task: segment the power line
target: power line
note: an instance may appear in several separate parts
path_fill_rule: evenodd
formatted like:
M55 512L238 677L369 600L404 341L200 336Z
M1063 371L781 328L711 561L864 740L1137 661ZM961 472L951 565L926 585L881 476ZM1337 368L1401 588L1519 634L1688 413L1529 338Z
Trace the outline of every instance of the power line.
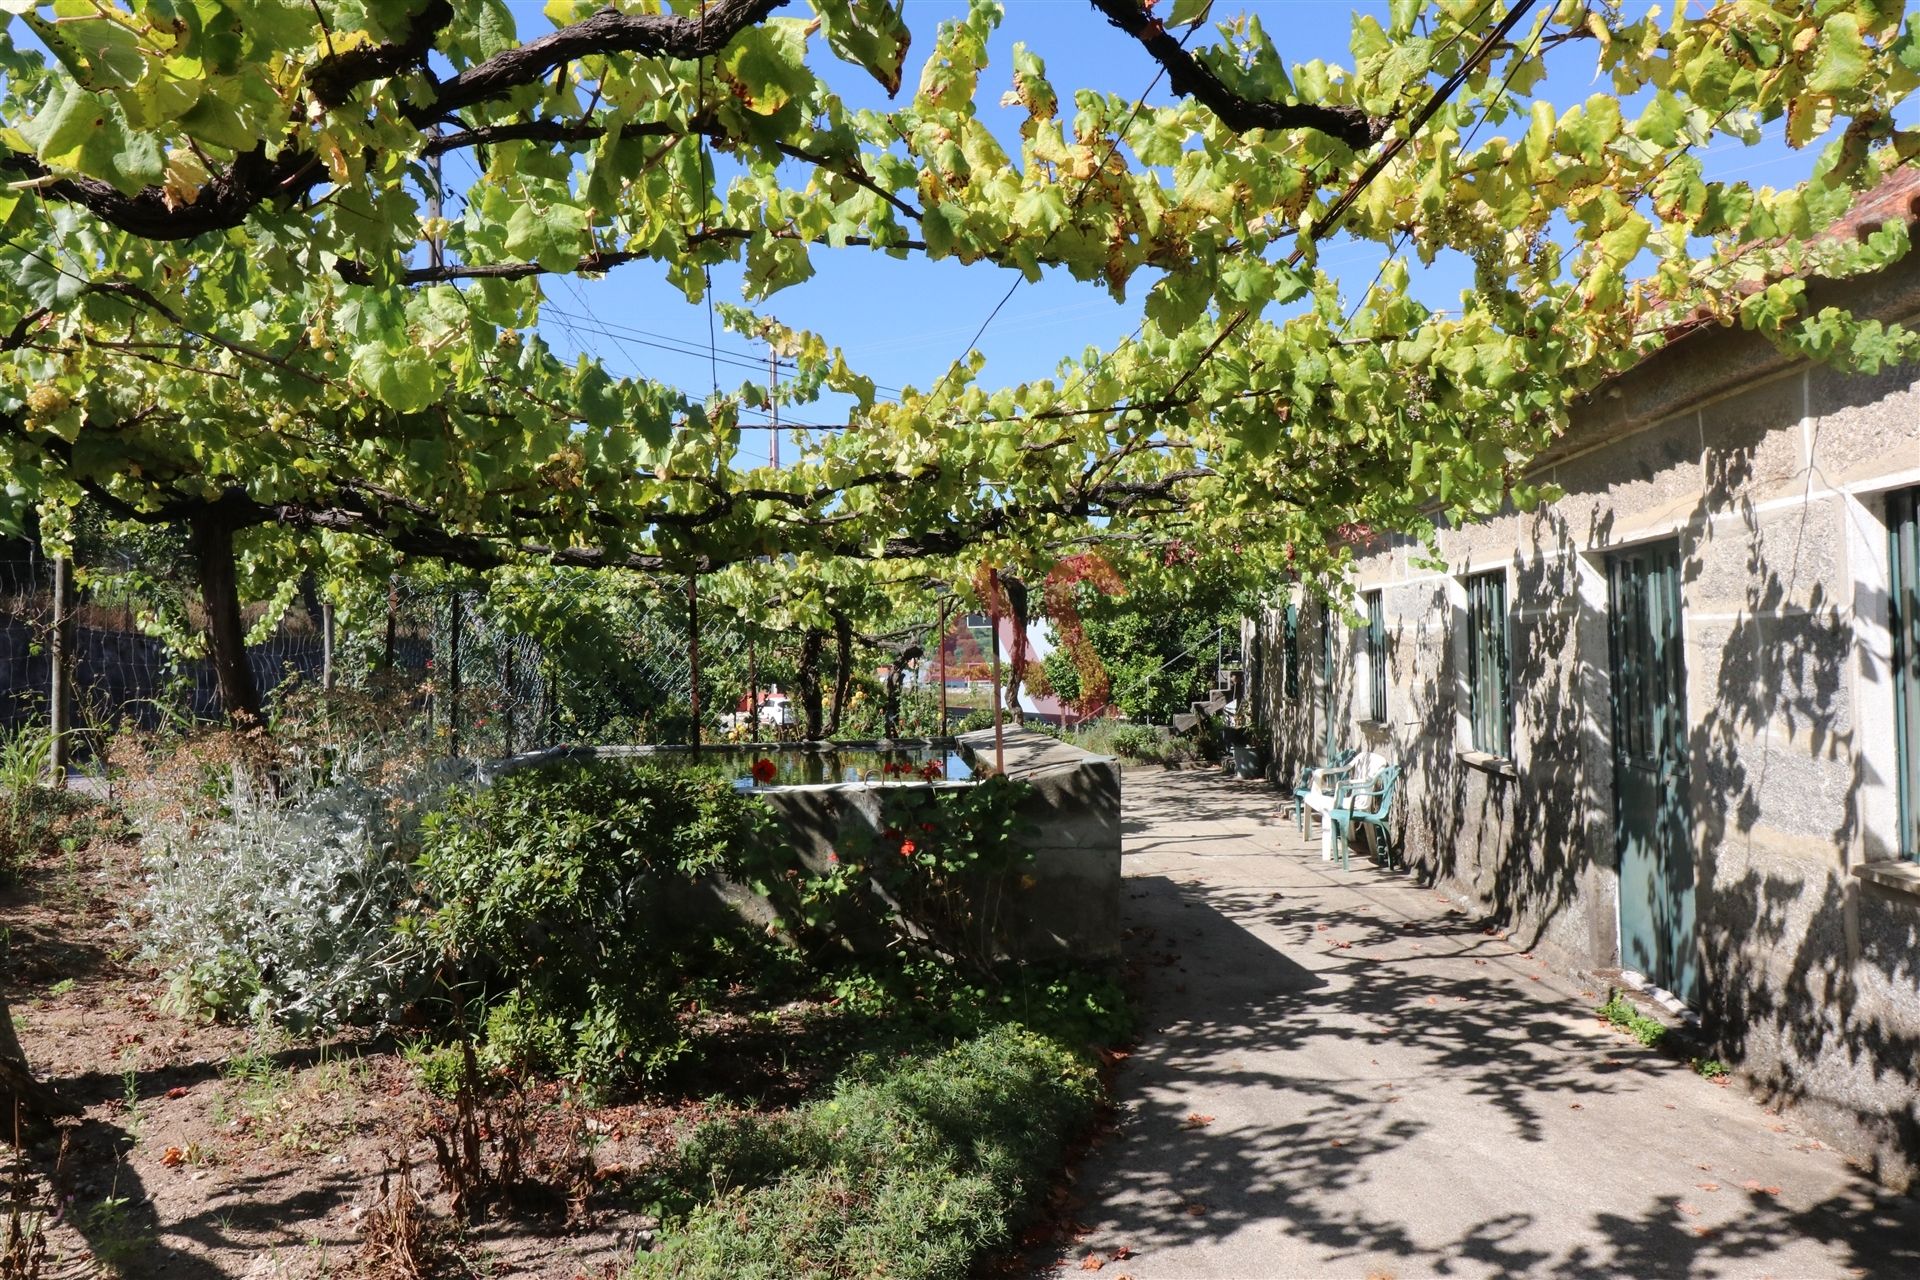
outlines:
M1388 265L1397 256L1411 230L1403 227L1395 236L1372 279L1355 301L1352 308L1343 319L1338 333L1343 335L1364 304L1366 298L1383 277ZM1487 103L1495 104L1505 97L1517 71L1532 55L1546 29L1546 24L1542 23L1536 30L1526 49L1520 53L1509 67L1499 86ZM1484 110L1460 144L1460 153L1465 154L1488 118ZM1493 1L1487 0L1479 12L1483 14ZM1465 31L1464 27L1456 34L1455 39ZM1517 11L1524 11L1526 5L1522 4Z
M1391 159L1407 146L1427 122L1534 4L1534 0L1521 0L1483 39L1457 70L1441 82L1404 135L1390 143L1375 160L1369 163L1334 203L1327 216L1309 232L1298 232L1299 242L1287 261L1290 267L1297 264L1309 244L1336 230L1342 217ZM1252 314L1251 308L1242 308L1159 403L1174 399ZM1100 370L1115 355L1139 338L1148 323L1144 316L1131 335L1089 367L1083 370L1061 395L1063 400ZM1070 411L1041 415L1048 417L1079 417L1121 412L1142 406L1122 404L1087 410ZM1471 21L1486 13L1494 0L1484 0Z
M629 325L624 322L606 320L596 313L591 317L610 333L617 333L642 345L655 346L681 354L703 356L707 354L706 348L695 344L695 340L690 340ZM721 360L750 364L758 370L764 363L755 353L739 348L719 347L716 353ZM562 316L568 313L548 302L542 309ZM797 367L793 361L781 359L781 368L791 369Z
M1295 267L1311 245L1339 228L1340 221L1389 163L1416 138L1421 130L1533 6L1536 0L1520 0L1483 38L1458 69L1441 83L1411 122L1407 132L1389 143L1362 171L1332 205L1325 216L1311 228L1298 232L1294 249L1286 261L1289 268ZM1251 308L1242 308L1206 349L1195 364L1175 384L1170 396L1176 396L1251 315Z

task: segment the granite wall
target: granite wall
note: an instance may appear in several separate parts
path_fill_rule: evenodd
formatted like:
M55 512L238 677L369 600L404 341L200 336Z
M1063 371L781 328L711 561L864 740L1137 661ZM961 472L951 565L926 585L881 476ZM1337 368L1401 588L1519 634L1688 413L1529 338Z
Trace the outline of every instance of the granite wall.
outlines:
M1382 536L1361 550L1352 587L1383 593L1389 713L1367 720L1365 633L1359 617L1336 614L1336 655L1326 672L1309 629L1318 607L1303 606L1301 698L1283 697L1277 644L1269 643L1264 694L1279 781L1319 758L1327 715L1341 743L1370 747L1407 765L1397 831L1411 863L1574 969L1619 965L1606 562L1615 549L1672 539L1681 560L1689 798L1703 1032L1752 1086L1898 1186L1914 1177L1920 1138L1920 864L1898 857L1885 495L1920 483L1920 370L1865 376L1792 362L1752 335L1711 330L1680 342L1590 397L1534 476L1560 490L1553 502L1438 531L1437 556L1406 537ZM1512 752L1496 760L1469 750L1464 726L1465 578L1489 570L1507 575L1514 719ZM1852 287L1849 303L1893 319L1920 315L1920 269L1910 263Z

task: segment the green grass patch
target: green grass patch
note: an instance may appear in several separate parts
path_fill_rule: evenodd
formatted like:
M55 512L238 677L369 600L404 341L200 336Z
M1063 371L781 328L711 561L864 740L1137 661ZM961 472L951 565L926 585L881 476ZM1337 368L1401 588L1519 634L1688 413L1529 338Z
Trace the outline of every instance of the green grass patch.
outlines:
M1643 1013L1618 991L1609 988L1609 998L1598 1010L1599 1015L1615 1027L1627 1032L1647 1048L1657 1048L1665 1038L1669 1029L1660 1021Z
M710 1277L731 1280L885 1276L892 1280L962 1280L984 1256L1013 1242L1062 1158L1067 1144L1091 1117L1100 1092L1095 1072L1085 1057L1067 1044L1017 1024L1008 1023L940 1052L899 1059L870 1058L842 1076L832 1094L785 1115L714 1121L696 1130L658 1189L668 1225L659 1250L636 1259L633 1280Z

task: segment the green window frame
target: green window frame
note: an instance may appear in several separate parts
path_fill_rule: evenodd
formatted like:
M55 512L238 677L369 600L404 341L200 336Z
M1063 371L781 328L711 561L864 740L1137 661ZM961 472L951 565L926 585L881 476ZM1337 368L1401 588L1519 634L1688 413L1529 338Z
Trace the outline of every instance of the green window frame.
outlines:
M1285 696L1290 699L1298 699L1300 695L1299 617L1297 605L1289 604L1285 609L1283 619L1282 649Z
M1376 723L1384 723L1387 718L1387 696L1386 657L1383 592L1375 591L1366 595L1367 623L1365 637L1365 651L1368 663L1369 689L1369 719Z
M1891 635L1895 720L1896 770L1899 820L1898 841L1900 857L1920 861L1920 488L1890 493L1887 502L1887 524L1889 536L1889 627Z
M1504 758L1511 754L1510 674L1507 584L1504 570L1472 576L1466 580L1468 611L1467 653L1471 746L1477 751Z

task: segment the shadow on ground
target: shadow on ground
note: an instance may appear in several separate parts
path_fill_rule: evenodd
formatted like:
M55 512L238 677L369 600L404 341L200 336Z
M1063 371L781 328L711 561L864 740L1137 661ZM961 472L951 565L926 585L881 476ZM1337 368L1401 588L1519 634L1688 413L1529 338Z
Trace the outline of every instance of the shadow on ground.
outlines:
M1066 1261L1123 1244L1139 1256L1122 1268L1143 1280L1180 1275L1309 1274L1463 1275L1712 1277L1767 1274L1920 1275L1920 1203L1887 1194L1809 1140L1798 1147L1735 1087L1726 1093L1598 1026L1590 1013L1599 996L1580 993L1409 878L1360 863L1330 876L1276 812L1275 791L1209 782L1203 786L1130 786L1126 949L1144 974L1142 1039L1116 1080L1124 1115L1118 1134L1086 1166L1080 1216L1092 1229Z

